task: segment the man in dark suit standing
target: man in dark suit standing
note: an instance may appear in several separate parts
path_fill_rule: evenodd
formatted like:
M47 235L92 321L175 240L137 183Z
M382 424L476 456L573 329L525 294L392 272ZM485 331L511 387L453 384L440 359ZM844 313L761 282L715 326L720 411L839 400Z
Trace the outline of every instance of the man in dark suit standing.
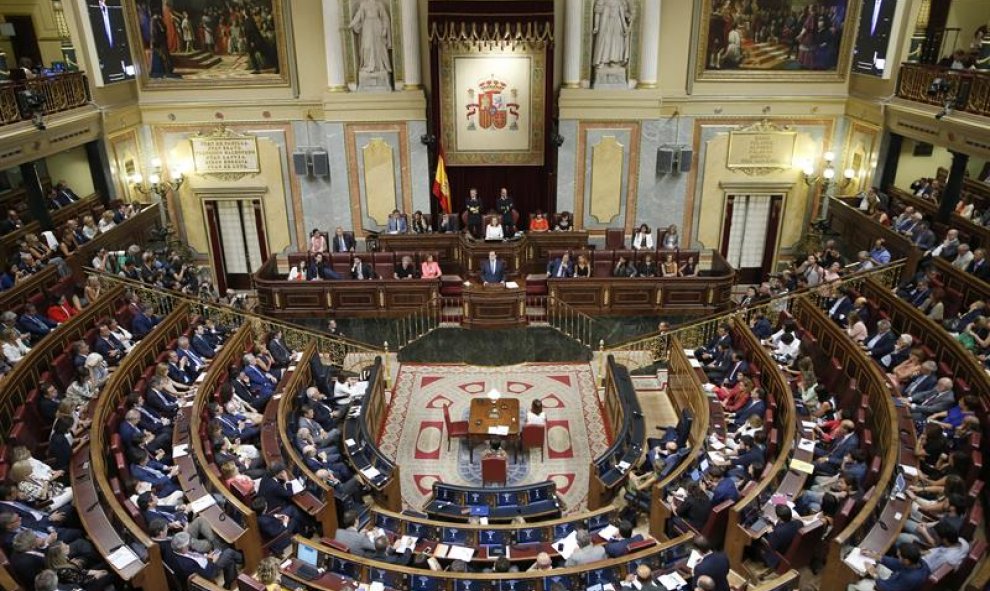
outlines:
M355 249L354 238L351 236L344 233L342 227L337 227L335 233L332 246L333 252L353 252Z
M483 262L481 266L481 278L484 284L503 284L505 281L505 263L497 257L495 251L490 251L488 259Z
M100 0L95 4L89 4L89 10L90 22L98 54L100 58L100 69L104 83L121 81L133 76L133 74L128 75L126 68L130 61L130 55L124 21L123 9L120 0Z
M693 578L688 587L693 589L698 579L704 576L710 577L715 582L714 591L729 591L728 575L730 568L729 560L724 552L714 550L710 541L705 536L697 536L694 541L697 550L702 557L701 561L694 566L693 573Z
M854 53L854 72L882 76L886 63L885 57L887 52L892 21L897 4L896 0L864 0L862 9L860 26Z

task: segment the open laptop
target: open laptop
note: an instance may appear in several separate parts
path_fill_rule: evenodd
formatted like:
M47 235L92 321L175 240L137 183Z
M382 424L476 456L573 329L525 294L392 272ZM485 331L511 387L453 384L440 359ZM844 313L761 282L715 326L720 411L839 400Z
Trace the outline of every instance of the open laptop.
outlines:
M319 566L319 551L314 547L301 543L297 544L296 559L301 563L297 569L296 574L302 578L309 580L314 580L320 577Z

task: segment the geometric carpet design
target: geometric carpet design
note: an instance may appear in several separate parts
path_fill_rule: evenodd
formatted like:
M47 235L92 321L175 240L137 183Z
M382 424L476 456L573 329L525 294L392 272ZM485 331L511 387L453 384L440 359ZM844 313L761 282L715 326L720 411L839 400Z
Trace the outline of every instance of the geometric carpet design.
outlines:
M468 420L471 398L485 396L494 387L505 397L520 399L520 425L534 398L541 400L547 422L547 443L544 460L537 449L520 452L517 460L513 447L507 446L509 486L553 480L569 514L586 508L589 462L607 449L609 435L605 430L602 406L597 394L591 368L588 364L536 363L497 367L403 363L400 367L379 444L382 453L400 467L402 497L405 506L418 511L432 494L432 483L439 481L458 485L481 486L480 457L488 443L477 442L472 463L465 439L452 439L448 452L442 406L450 406L451 420Z

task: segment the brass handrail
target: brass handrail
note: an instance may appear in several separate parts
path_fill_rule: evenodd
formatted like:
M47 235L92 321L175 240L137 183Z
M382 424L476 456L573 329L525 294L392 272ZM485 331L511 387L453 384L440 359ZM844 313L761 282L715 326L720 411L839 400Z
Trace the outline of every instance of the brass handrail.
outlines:
M798 297L809 296L818 304L826 291L831 291L847 285L855 287L870 276L890 289L897 285L905 264L903 259L874 269L853 273L837 281L819 285L776 296L757 305L712 315L674 327L663 333L659 331L607 347L604 353L613 355L630 369L647 366L657 362L667 362L669 337L675 334L684 348L695 348L711 340L720 324L731 318L740 319L747 323L759 311L771 318L776 314L789 310L792 303Z
M252 324L255 335L269 334L277 330L282 331L285 344L295 350L302 350L311 342L316 342L318 351L328 356L330 363L343 367L348 354L360 354L364 356L384 355L384 350L373 345L337 335L333 335L287 323L222 304L207 301L175 291L159 288L120 276L87 268L86 271L89 275L98 277L102 286L106 288L120 285L130 292L138 295L142 302L150 303L163 314L171 311L179 302L188 303L192 312L205 318L212 318L219 324L236 327L246 323Z

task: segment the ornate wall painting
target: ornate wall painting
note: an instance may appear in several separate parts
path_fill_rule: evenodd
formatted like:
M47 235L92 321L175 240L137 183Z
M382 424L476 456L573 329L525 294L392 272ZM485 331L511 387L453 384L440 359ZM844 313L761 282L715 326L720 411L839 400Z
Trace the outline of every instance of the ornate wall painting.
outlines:
M855 33L859 3L851 0L698 0L701 4L696 54L696 80L806 81L839 82L845 79L849 69L851 49Z
M140 80L144 89L161 89L214 88L218 86L288 86L289 78L286 44L286 17L284 0L243 0L236 2L225 0L139 0L127 3L132 44L140 54L134 57L140 66Z

